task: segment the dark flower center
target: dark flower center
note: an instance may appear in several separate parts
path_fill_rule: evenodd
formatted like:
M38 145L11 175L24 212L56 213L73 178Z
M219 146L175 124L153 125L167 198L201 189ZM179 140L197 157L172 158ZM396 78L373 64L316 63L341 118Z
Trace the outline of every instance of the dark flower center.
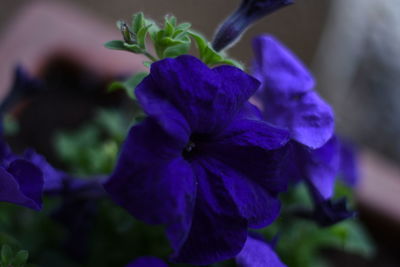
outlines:
M199 154L200 152L200 148L202 143L204 144L210 138L206 135L202 134L192 134L189 140L189 141L184 148L182 152L182 154L183 158L189 161L193 160L195 156Z

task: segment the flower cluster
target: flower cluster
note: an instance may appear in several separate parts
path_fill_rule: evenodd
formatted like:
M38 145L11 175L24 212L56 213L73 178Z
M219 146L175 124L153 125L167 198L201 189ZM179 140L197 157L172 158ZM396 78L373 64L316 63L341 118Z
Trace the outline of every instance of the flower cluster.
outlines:
M253 72L256 79L235 67L222 66L211 69L194 57L185 55L172 59L165 59L152 64L149 75L136 87L136 97L148 117L141 123L131 128L121 152L116 169L105 185L106 190L116 202L125 208L134 216L150 224L164 224L171 245L174 249L173 261L195 264L208 264L250 253L243 251L246 242L253 244L248 237L248 228L258 229L269 225L278 217L280 208L278 194L286 190L288 183L303 180L309 185L316 204L315 218L322 224L328 225L350 216L342 202L336 205L329 201L333 194L334 180L339 171L340 152L337 139L334 135L334 119L332 109L312 89L315 81L299 61L273 37L263 36L255 40L256 59ZM247 101L254 94L263 102L263 112Z
M60 206L53 211L52 218L63 225L69 234L64 246L72 259L85 260L93 221L98 216L99 200L109 197L136 219L150 225L162 225L172 253L168 258L168 263L207 265L230 260L243 267L286 266L274 250L280 236L276 232L274 241L265 240L264 228L276 222L285 204L280 197L299 184L305 184L313 203L312 209L293 210L291 217L311 220L321 226L329 226L355 215L349 210L345 199L335 200L334 193L336 181L339 176L350 187L357 183L356 161L352 147L336 135L333 109L314 91L315 81L311 74L295 55L271 35L261 35L254 39L253 46L255 57L250 74L244 71L242 65L218 52L229 45L255 20L293 2L289 0L270 0L262 1L244 0L238 10L221 25L212 44L208 43L201 35L191 30L188 23L176 24L176 17L168 16L162 29L139 13L134 16L131 28L124 22L118 23L124 39L107 42L106 47L146 55L150 61L144 63L150 68L148 73L140 73L123 82L112 83L111 90L125 88L138 111L125 138L120 138L121 148L112 174L90 176L91 179L82 180L53 167L43 157L32 150L26 150L22 156L15 155L1 137L0 144L0 201L9 202L36 210L42 209L42 194L60 197ZM30 78L21 68L17 68L14 88L0 107L1 116L20 98L42 90L40 82ZM154 256L138 257L126 267L167 266L165 261ZM146 48L147 35L154 43L156 55L152 55ZM189 55L191 40L195 40L198 50L198 57Z

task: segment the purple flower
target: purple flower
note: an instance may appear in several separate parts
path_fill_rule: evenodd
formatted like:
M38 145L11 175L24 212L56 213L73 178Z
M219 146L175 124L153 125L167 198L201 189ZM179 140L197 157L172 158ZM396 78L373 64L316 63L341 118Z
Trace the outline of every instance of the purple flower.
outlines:
M136 89L136 97L149 117L142 123L132 128L124 144L115 170L105 187L114 200L139 219L151 224L166 224L167 234L175 251L173 257L175 261L201 265L231 258L240 252L246 240L248 227L261 228L271 223L278 215L280 206L277 194L286 189L286 181L280 173L280 165L286 152L283 148L290 138L287 131L274 127L259 119L258 110L247 101L259 86L258 81L235 67L225 66L210 69L202 62L191 56L181 56L175 59L166 59L152 64L150 73Z
M0 105L0 114L2 115L12 106L22 99L26 97L32 96L36 94L41 91L45 90L45 87L41 81L34 78L30 76L26 69L22 65L17 65L14 70L14 79L13 84L9 91L7 95L3 100Z
M359 178L359 173L357 161L357 151L353 144L343 139L340 139L340 160L339 169L342 180L349 186L353 187L357 185Z
M289 145L291 151L286 161L288 176L294 181L304 180L310 188L316 205L313 217L318 218L319 224L327 225L353 215L353 213L346 210L343 202L335 203L330 201L334 191L336 177L341 169L348 175L353 175L354 181L354 164L351 160L351 152L343 150L340 143L334 133L334 115L331 108L313 89L315 83L313 77L300 61L290 51L274 38L266 34L255 39L253 44L256 57L253 68L254 76L262 83L257 95L262 101L264 106L263 113L265 120L274 125L288 129L292 140ZM348 155L346 160L341 160L341 155Z
M124 267L168 267L168 265L160 259L152 256L144 256L139 258L138 258L133 261Z
M287 265L283 264L276 253L275 253L270 244L269 244L261 237L253 235L249 235L244 246L242 250L235 258L237 264L241 267L284 267Z
M281 8L294 3L294 0L243 0L239 8L229 17L225 21L218 30L214 39L212 43L213 47L216 51L220 51L234 42L246 29L249 26L254 22L259 19Z
M277 40L273 37L268 35L264 35L256 38L253 43L254 50L256 55L253 67L253 75L262 83L258 95L264 103L264 115L266 120L272 124L287 128L291 134L291 138L297 142L313 149L319 148L323 145L333 136L334 130L334 115L331 107L323 100L319 96L313 89L315 84L313 77L302 63L285 47Z
M8 202L23 206L37 210L41 209L42 203L42 193L44 181L42 172L39 168L29 161L25 159L16 157L11 151L6 143L0 140L0 201Z

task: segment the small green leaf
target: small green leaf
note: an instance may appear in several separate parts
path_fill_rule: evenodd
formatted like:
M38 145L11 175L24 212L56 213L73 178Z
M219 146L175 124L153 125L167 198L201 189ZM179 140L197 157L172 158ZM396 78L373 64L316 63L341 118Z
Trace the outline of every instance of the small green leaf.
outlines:
M136 35L138 45L142 50L146 49L146 43L145 45L147 33L150 28L153 25L148 25L144 27L142 27L137 33L137 37Z
M143 52L142 48L137 44L130 44L124 43L125 50L126 50L130 51L134 53L138 53L138 54Z
M5 244L5 245L2 246L1 253L1 262L7 266L11 261L13 257L13 253L11 248L10 246Z
M5 135L14 135L18 133L19 129L19 124L18 120L13 117L12 115L7 114L4 116L3 123L3 130Z
M164 50L163 57L164 58L168 58L166 57L173 58L174 58L180 55L187 54L190 48L190 43L182 43L184 44L179 44L174 46L170 46Z
M130 98L135 100L136 98L134 94L134 90L139 83L149 74L145 72L139 72L131 77L124 81L123 82L119 81L114 82L109 85L108 90L110 92L123 89L127 93Z
M164 47L173 46L183 44L186 42L182 40L177 40L170 37L165 37L160 41L160 45Z
M185 31L190 30L188 29L192 26L191 25L190 23L183 23L179 24L176 28L176 30L180 30Z
M173 28L175 28L177 23L177 20L175 16L171 15L167 15L166 18L166 22L167 22L172 25Z
M135 34L139 34L138 33L145 25L144 13L140 12L133 15L132 20L132 29Z
M152 63L151 61L144 61L143 64L145 67L150 68L150 67Z
M206 49L208 45L206 40L202 35L198 33L193 31L188 31L189 35L194 39L197 45L199 51L200 57L201 59L203 54L205 49Z
M115 50L127 50L127 47L126 49L124 41L120 40L113 40L108 42L107 42L103 45L107 48Z
M243 65L243 64L236 60L230 59L226 59L226 58L216 64L225 64L233 66L238 68L242 70L246 69L245 68Z
M168 21L166 21L165 24L164 29L165 33L163 33L167 36L172 36L174 32L174 26Z
M153 42L154 40L155 42L155 38L157 34L160 29L156 23L155 21L148 19L146 19L146 23L147 25L151 25L151 26L148 31Z
M20 266L24 265L27 261L29 257L29 252L25 250L20 250L16 255L14 258L13 263L14 266Z

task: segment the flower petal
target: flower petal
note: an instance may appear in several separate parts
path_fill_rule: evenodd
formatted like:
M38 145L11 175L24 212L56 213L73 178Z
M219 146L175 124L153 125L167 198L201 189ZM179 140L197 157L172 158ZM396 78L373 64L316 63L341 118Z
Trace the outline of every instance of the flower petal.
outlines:
M146 113L156 118L165 129L170 132L168 126L176 120L181 122L181 118L177 119L178 115L176 113L185 118L192 132L201 133L208 133L215 132L227 125L231 119L242 107L245 102L258 88L259 82L244 72L234 67L227 66L223 66L213 69L208 68L204 63L192 56L185 55L172 59L170 58L159 61L152 64L150 73L136 89L136 94L138 99ZM164 114L164 105L169 113L173 113L172 117ZM189 131L185 126L181 126L185 131Z
M44 183L44 187L43 189L47 192L53 192L62 190L64 181L63 181L66 176L66 174L56 169L48 163L44 156L37 154L33 149L29 149L24 152L24 158L37 166L43 173Z
M357 185L359 178L359 171L357 167L357 152L354 146L350 143L341 139L340 140L340 172L342 180L349 186L353 187Z
M246 160L246 156L241 157L241 151L237 150L231 150L233 156L237 159L237 164L244 164L245 167L241 169L235 167L235 165L226 165L220 161L208 159L208 162L212 163L213 168L218 169L222 180L226 189L235 203L242 217L247 218L249 227L254 228L262 228L270 224L278 217L280 210L280 202L279 200L273 191L273 187L269 188L268 180L269 176L262 177L269 164L264 164L264 170L261 170L257 165L255 169L247 169L252 167L255 165ZM284 179L283 184L286 189L286 182ZM249 150L246 155L252 155ZM258 157L262 155L256 152L255 152ZM231 161L230 164L235 163ZM266 162L268 159L266 156Z
M31 208L37 210L41 209L42 204L43 176L42 172L37 167L26 160L19 159L13 161L6 170L2 167L0 167L0 201L4 201L9 202Z
M274 37L270 35L260 35L253 40L253 48L255 55L255 61L253 67L253 72L256 78L262 82L261 92L266 91L282 94L287 97L297 93L303 93L312 89L315 85L314 79L309 71L293 53Z
M231 123L217 138L217 142L220 144L235 146L252 147L257 147L262 148L266 150L272 150L277 149L282 147L290 140L290 136L288 131L284 129L278 128L263 121L259 120L239 119Z
M286 265L280 260L278 256L273 250L270 245L263 241L259 239L254 238L249 235L246 241L245 245L240 253L235 258L238 265L242 267L285 267Z
M313 187L316 192L324 199L330 198L333 194L336 177L338 173L339 167L339 162L340 158L338 148L339 150L337 138L334 136L322 147L318 149L314 150L309 150L304 158L309 161L307 162L301 163L305 165L307 178Z
M287 155L288 150L286 144L289 140L289 136L288 131L274 127L262 121L241 119L235 121L219 136L207 145L208 155L218 160L248 179L251 179L273 195L286 190L288 181L287 177L282 175L282 164Z
M271 123L290 130L293 139L311 148L318 148L325 144L333 135L334 127L334 116L331 107L324 101L320 97L317 93L311 90L315 84L312 76L300 61L290 51L274 38L266 34L255 39L253 44L256 56L254 67L254 74L262 83L258 95L264 101L264 111L265 119Z
M292 133L292 138L301 143L314 149L323 146L332 136L334 132L334 115L331 107L314 92L309 92L302 96L298 99L297 105L293 107L291 120L289 122L289 126Z
M195 178L192 170L190 166L181 156L182 144L168 135L152 119L146 119L142 124L132 127L123 147L115 171L105 185L105 189L117 203L125 208L134 216L150 224L158 224L169 223L179 217L191 216L191 208L196 195Z
M205 161L192 164L198 179L198 189L195 209L191 227L186 239L181 248L174 255L174 261L187 263L197 265L205 265L232 258L241 250L246 239L247 231L247 225L246 221L240 214L234 202L226 188L221 178L223 174L220 169Z

